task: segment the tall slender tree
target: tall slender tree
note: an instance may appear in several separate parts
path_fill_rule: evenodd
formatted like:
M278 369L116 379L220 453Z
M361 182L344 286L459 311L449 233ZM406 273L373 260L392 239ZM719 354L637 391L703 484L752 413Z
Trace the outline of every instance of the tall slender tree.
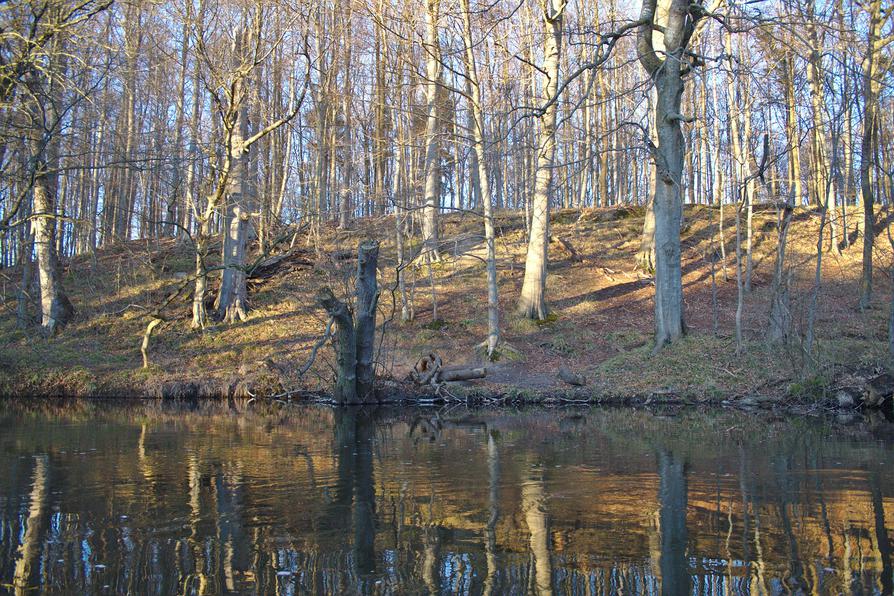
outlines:
M545 320L549 312L546 299L549 235L550 194L556 150L556 126L558 103L556 95L558 90L562 40L562 24L567 0L541 0L543 27L542 107L539 112L540 133L537 144L536 171L531 207L532 216L525 265L524 280L517 307L518 313L523 317L539 320Z

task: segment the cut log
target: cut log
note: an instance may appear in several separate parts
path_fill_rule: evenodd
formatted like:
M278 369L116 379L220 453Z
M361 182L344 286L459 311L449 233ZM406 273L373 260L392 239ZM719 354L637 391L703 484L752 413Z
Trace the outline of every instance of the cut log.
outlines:
M482 367L466 367L460 366L444 367L441 357L436 354L432 353L418 360L410 376L415 383L422 386L450 382L462 381L485 378L487 374L487 369Z
M437 376L437 379L442 382L451 382L462 381L485 378L487 374L487 369L482 367L478 368L450 367L441 370Z

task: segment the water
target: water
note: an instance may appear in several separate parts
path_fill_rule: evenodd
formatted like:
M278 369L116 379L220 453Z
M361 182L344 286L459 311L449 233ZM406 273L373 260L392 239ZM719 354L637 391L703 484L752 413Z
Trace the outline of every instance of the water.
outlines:
M778 420L720 412L683 411L672 416L629 410L494 412L414 410L341 411L308 407L261 413L234 413L219 405L190 410L158 405L42 404L0 404L0 582L8 592L183 594L418 593L569 594L785 594L891 593L894 480L891 476L892 445L861 429L837 430L822 421Z

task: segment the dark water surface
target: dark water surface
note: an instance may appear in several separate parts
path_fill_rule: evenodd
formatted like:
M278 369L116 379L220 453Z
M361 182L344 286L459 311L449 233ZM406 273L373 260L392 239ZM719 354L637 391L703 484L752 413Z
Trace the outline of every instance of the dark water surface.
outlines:
M822 421L778 420L721 412L684 411L672 416L629 410L491 412L415 410L350 410L304 407L264 413L233 413L224 406L205 405L193 410L155 404L26 404L12 401L0 407L0 593L254 594L345 593L638 594L890 594L892 589L892 529L894 525L894 446L866 433L835 430Z

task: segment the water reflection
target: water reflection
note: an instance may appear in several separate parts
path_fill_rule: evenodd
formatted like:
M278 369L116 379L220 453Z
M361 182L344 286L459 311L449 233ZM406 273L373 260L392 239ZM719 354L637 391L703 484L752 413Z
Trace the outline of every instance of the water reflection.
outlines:
M154 404L135 408L85 403L57 407L12 402L0 408L0 592L196 594L414 593L477 594L891 594L894 575L889 525L894 507L894 483L889 473L893 445L865 436L844 435L817 422L763 420L728 414L685 413L673 418L644 412L622 411L499 413L306 408L262 413L234 413L223 407L203 405L196 411Z
M662 449L658 455L658 462L660 482L659 494L660 508L660 527L661 541L659 581L663 595L687 594L691 591L689 567L687 557L687 536L686 515L688 507L685 463L670 451Z

